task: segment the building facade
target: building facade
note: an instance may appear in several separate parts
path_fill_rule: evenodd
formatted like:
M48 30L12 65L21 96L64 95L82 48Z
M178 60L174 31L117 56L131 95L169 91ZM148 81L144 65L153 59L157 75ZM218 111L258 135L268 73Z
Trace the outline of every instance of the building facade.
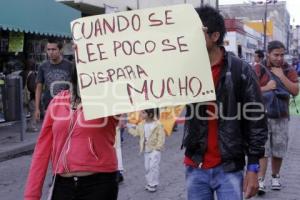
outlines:
M300 53L300 25L297 25L297 26L293 28L291 32L292 32L291 36L292 40L291 38L291 43L290 54L294 56L293 57L300 59L299 55Z
M107 9L114 11L123 11L130 10L147 8L164 6L189 3L193 5L195 7L199 7L206 4L210 5L214 7L216 6L217 0L56 0L56 1L77 9L81 11L83 15L83 16L101 14L105 13Z
M5 116L9 107L16 107L18 104L12 103L16 99L8 99L8 95L4 93L5 88L8 88L8 77L12 77L13 74L19 74L20 71L24 70L26 59L33 59L37 65L47 59L45 48L48 38L58 38L68 43L71 39L70 22L75 19L81 16L80 12L76 10L51 0L1 0L0 3L0 122L6 121ZM10 102L4 105L3 101Z
M262 34L255 31L255 30L244 24L242 20L236 19L225 19L225 23L227 31L227 33L224 39L224 46L226 50L230 51L236 55L237 56L244 59L249 62L252 62L253 60L255 50L260 49L262 49L262 42L263 36Z
M272 26L272 30L269 30L271 33L269 40L278 40L282 42L286 45L287 49L289 48L290 40L289 34L290 26L290 15L286 7L286 1L279 1L276 3L272 3L267 5L267 21L271 21L273 25ZM244 21L260 21L263 23L265 11L266 7L265 4L252 4L247 3L243 4L221 5L220 9L222 13L226 18L230 18L241 19Z

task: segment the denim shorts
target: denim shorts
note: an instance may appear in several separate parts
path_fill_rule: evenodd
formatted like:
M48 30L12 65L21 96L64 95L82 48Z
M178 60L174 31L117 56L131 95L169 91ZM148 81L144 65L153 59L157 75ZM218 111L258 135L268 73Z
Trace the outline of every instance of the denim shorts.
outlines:
M268 157L275 156L273 157L283 158L285 155L287 151L288 145L288 118L282 118L280 119L268 119L268 139L265 146L265 156Z

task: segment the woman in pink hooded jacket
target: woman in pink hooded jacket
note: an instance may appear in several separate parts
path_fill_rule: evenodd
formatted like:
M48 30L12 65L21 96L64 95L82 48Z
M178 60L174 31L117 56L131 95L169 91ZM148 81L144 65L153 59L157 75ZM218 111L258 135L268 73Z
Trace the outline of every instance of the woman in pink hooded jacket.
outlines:
M116 180L117 172L117 162L116 153L114 148L115 138L115 132L118 121L115 117L109 117L90 120L85 120L81 104L81 99L77 89L77 78L76 69L74 66L72 82L72 88L68 91L63 91L53 98L48 108L34 152L30 169L25 189L24 200L40 200L42 195L42 190L49 162L51 160L54 184L54 187L51 199L54 200L82 199L89 200L101 199L110 200L116 200L118 193L118 185Z

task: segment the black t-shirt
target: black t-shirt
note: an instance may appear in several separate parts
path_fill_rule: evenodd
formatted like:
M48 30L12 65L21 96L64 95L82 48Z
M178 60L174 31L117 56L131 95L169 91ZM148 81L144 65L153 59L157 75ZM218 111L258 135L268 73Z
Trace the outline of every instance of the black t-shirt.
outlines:
M38 71L37 79L37 83L41 83L45 85L45 88L43 98L43 102L45 106L46 107L47 107L52 98L58 93L63 90L64 90L68 89L70 84L72 71L72 63L64 59L59 63L57 64L53 64L49 61L47 61L41 64Z

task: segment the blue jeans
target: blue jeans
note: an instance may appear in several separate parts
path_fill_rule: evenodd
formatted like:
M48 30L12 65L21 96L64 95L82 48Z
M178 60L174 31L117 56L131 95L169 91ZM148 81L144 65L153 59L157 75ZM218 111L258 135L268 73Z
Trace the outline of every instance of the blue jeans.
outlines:
M195 168L188 166L186 168L186 176L187 198L189 200L214 200L214 192L215 192L219 200L243 200L243 170L228 173L224 172L222 166L218 166L214 168L208 169L203 169Z

